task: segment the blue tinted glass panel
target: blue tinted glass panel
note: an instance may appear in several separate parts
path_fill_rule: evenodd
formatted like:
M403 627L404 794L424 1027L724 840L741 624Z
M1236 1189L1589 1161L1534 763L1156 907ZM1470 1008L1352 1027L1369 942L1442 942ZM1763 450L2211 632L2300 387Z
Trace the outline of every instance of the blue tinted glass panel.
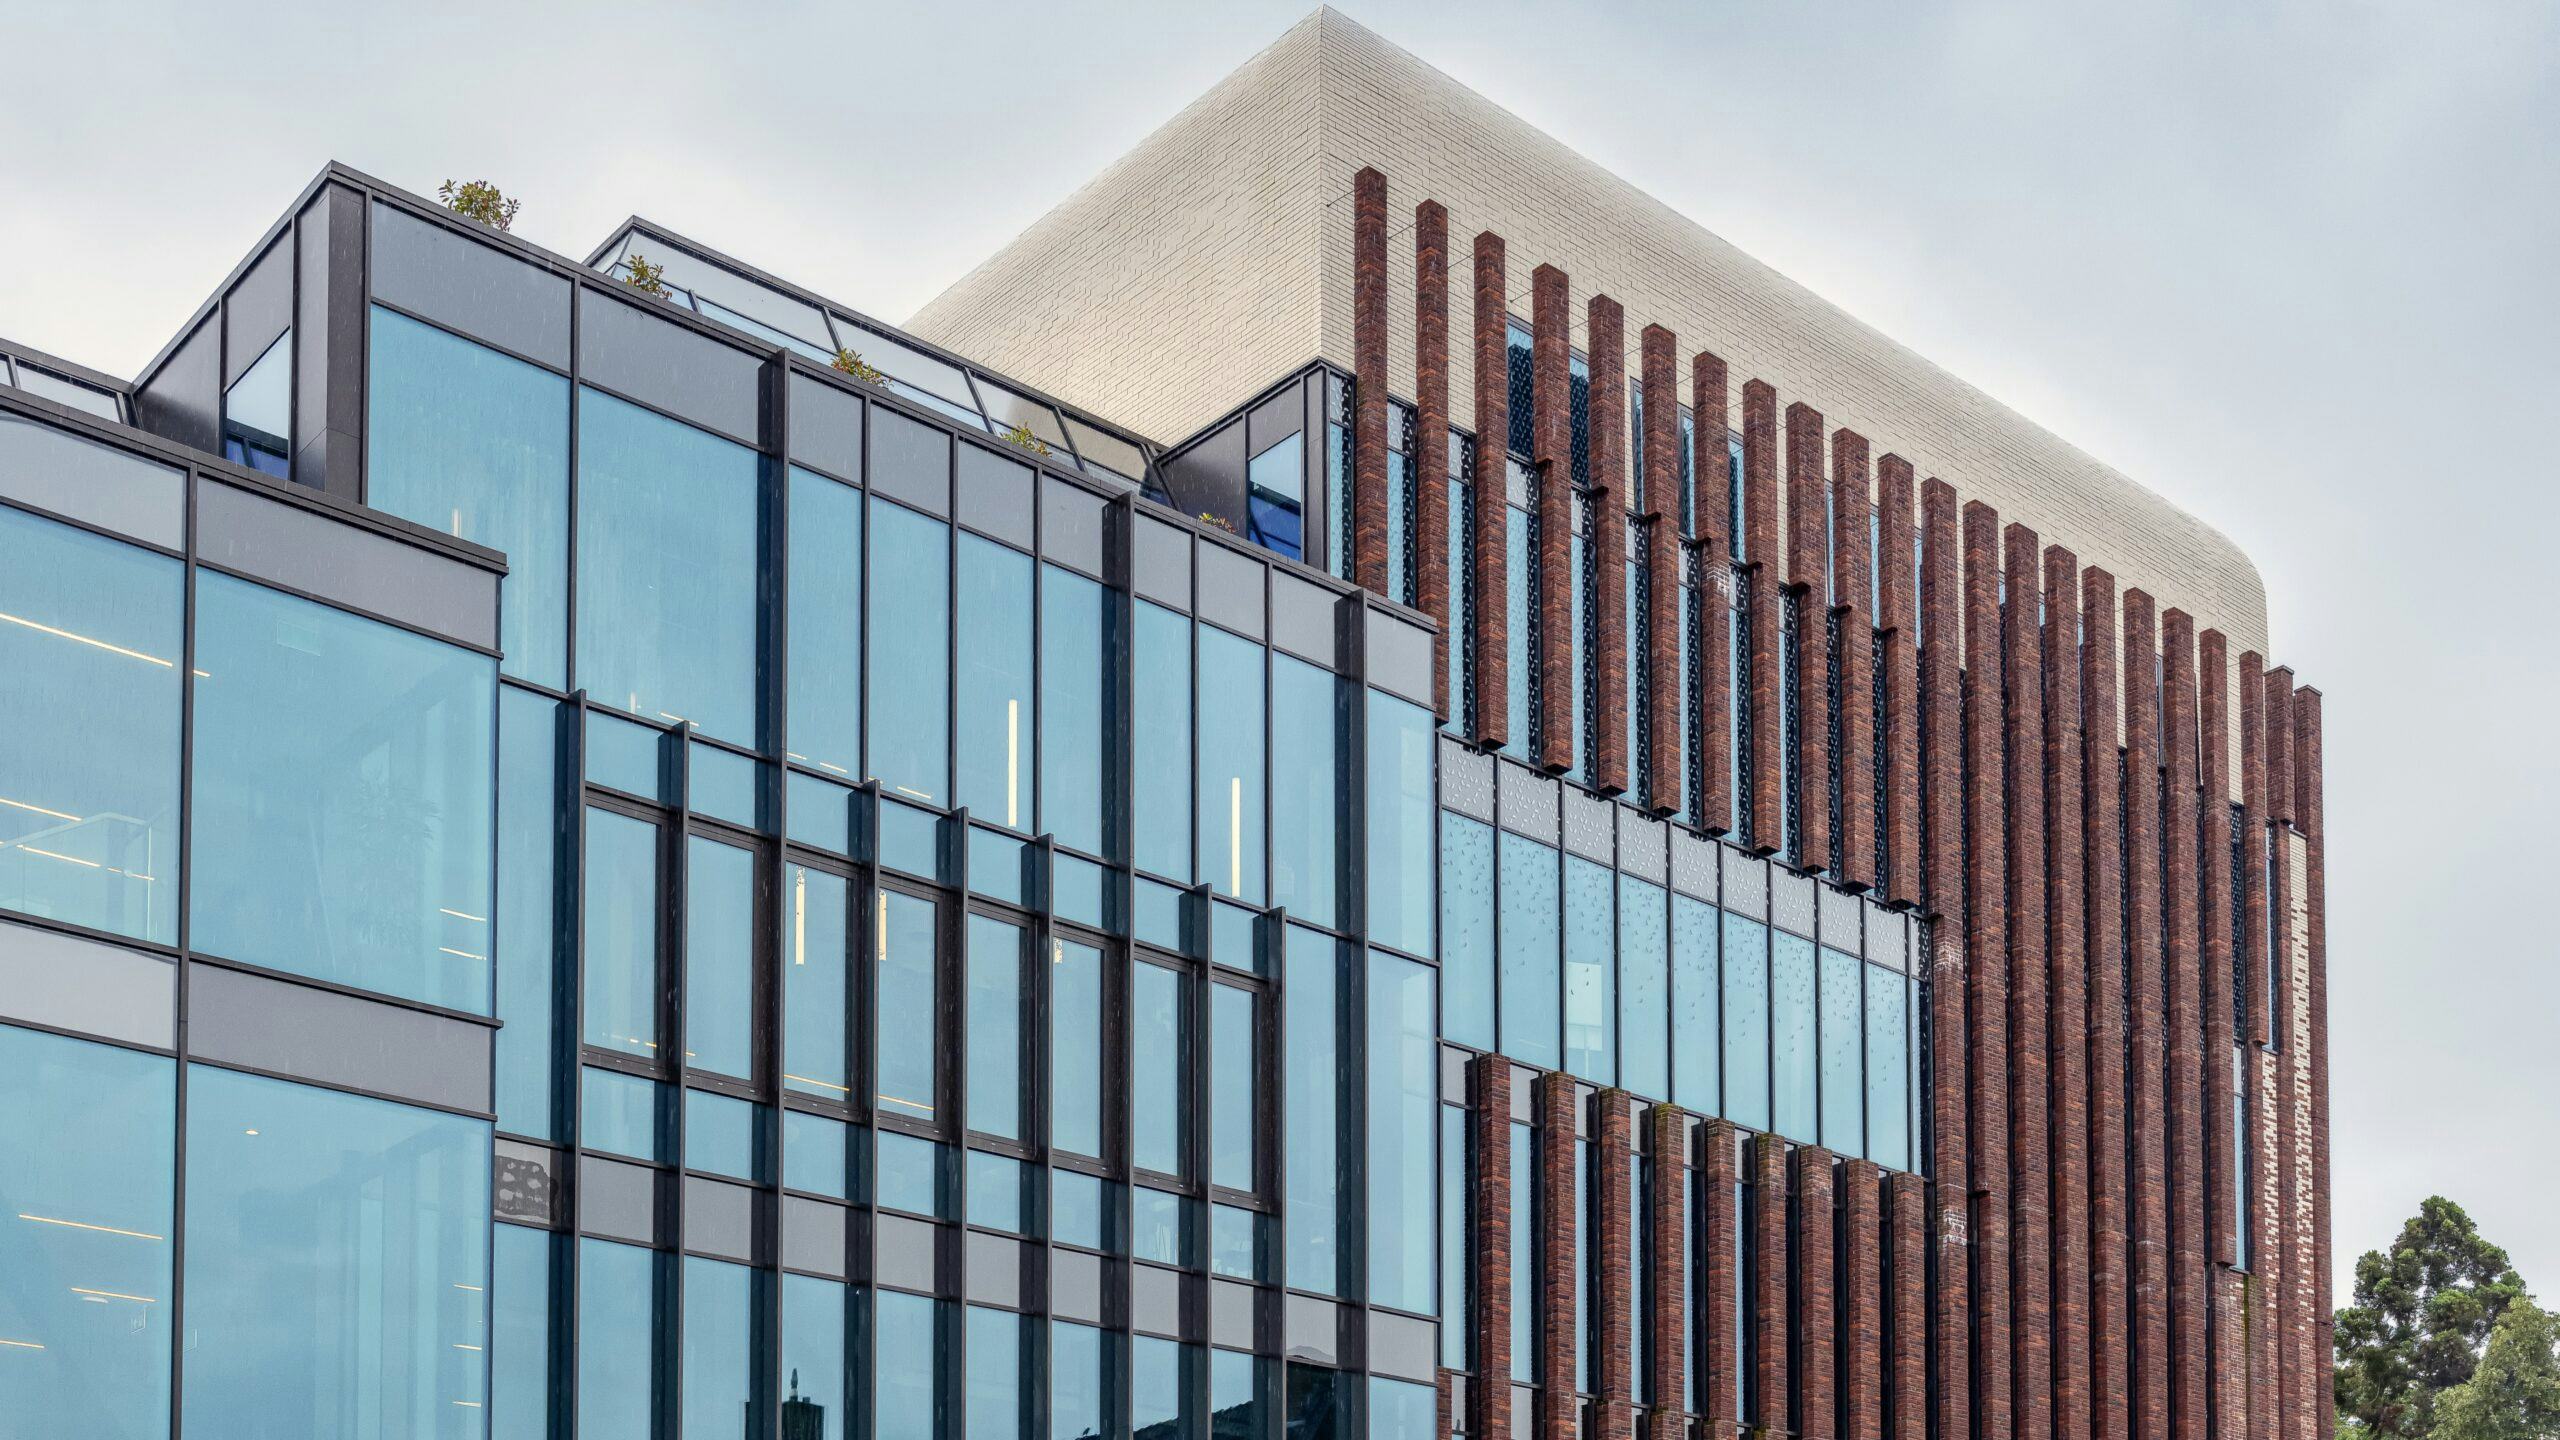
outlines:
M966 1440L1022 1440L1024 1429L1022 1318L1013 1312L970 1305L966 1310L966 1395L964 1411Z
M192 941L201 950L298 974L484 1014L491 999L490 927L494 856L496 675L488 657L206 571L199 578L193 828Z
M1271 681L1272 869L1271 902L1295 917L1328 927L1336 922L1339 857L1337 847L1342 789L1338 737L1345 718L1345 685L1331 673L1274 652Z
M1564 1011L1565 1069L1604 1086L1615 1080L1615 1003L1612 959L1615 939L1614 878L1610 869L1570 854L1564 859Z
M500 692L500 751L497 1014L503 1025L495 1039L496 1112L500 1129L545 1140L554 1136L555 967L557 946L556 889L559 863L558 708L555 701L528 691L503 686Z
M1259 645L1209 626L1199 629L1198 795L1199 799L1198 874L1207 879L1217 893L1260 905L1264 894L1264 800L1265 650Z
M941 1305L925 1297L884 1290L877 1293L877 1316L874 1328L873 1440L945 1440L946 1406L939 1381L943 1353Z
M1391 955L1372 951L1368 971L1368 1277L1370 1301L1428 1315L1436 1305L1433 1187L1438 1058L1432 968Z
M583 389L579 401L577 681L596 703L662 721L689 720L705 733L748 746L759 741L759 599L764 460L752 450L598 392Z
M838 1102L850 1099L847 1023L848 924L851 913L851 883L844 876L794 863L786 867L782 947L783 1079L787 1088Z
M783 1182L786 1187L841 1199L848 1197L847 1177L849 1126L837 1119L786 1109L783 1121Z
M885 801L877 808L877 858L882 865L927 879L941 879L943 872L941 816L896 801Z
M1256 1281L1270 1279L1264 1254L1268 1243L1267 1217L1259 1212L1226 1205L1212 1205L1211 1214L1209 1269L1213 1274Z
M1529 512L1515 508L1509 510L1505 531L1506 555L1505 601L1508 613L1506 619L1507 742L1505 750L1524 754L1531 744L1530 685L1531 598L1530 589L1532 526Z
M1051 1145L1099 1159L1102 1145L1103 961L1100 949L1064 938L1050 940L1051 1081L1048 1092L1051 1109Z
M1134 860L1139 869L1185 881L1191 874L1191 622L1180 614L1139 601L1134 606L1134 689L1132 754L1147 758L1134 772Z
M1131 1341L1131 1417L1135 1435L1170 1440L1189 1433L1182 1360L1182 1347L1173 1341L1138 1335Z
M1105 1422L1105 1335L1100 1329L1062 1321L1050 1322L1049 1382L1050 1424L1047 1440L1088 1440L1103 1435Z
M582 1143L588 1148L642 1160L663 1160L661 1107L665 1088L657 1081L615 1070L589 1067L580 1069L580 1123Z
M1026 555L965 532L959 537L955 622L967 642L957 647L957 801L976 816L1018 830L1031 829L1034 764L1032 685L1032 562Z
M1186 898L1182 890L1140 877L1133 884L1134 935L1137 939L1170 951L1187 952L1183 919Z
M782 1434L789 1440L845 1440L850 1393L845 1370L847 1288L839 1283L807 1276L786 1274L780 1277L781 1297L780 1361L785 1386L781 1412Z
M1497 890L1500 925L1501 1052L1525 1064L1551 1069L1561 1068L1561 877L1558 851L1507 831L1499 833L1499 885Z
M495 1227L490 1297L492 1324L489 1434L493 1440L547 1440L553 1379L550 1331L550 1292L554 1241L550 1233L502 1223Z
M1030 858L1026 843L985 827L971 825L968 836L969 888L975 893L992 897L1017 906L1024 904L1027 895L1025 873Z
M685 1168L719 1174L750 1182L762 1181L766 1167L758 1161L764 1146L762 1134L766 1118L763 1109L747 1100L703 1090L689 1089L684 1092L685 1124Z
M1751 1129L1769 1129L1769 930L1761 923L1728 913L1723 916L1723 1014L1725 1033L1723 1116Z
M1337 1294L1340 1174L1339 1170L1339 1014L1337 976L1341 946L1333 937L1293 926L1286 931L1282 992L1285 1149L1285 1280L1294 1288Z
M1259 1153L1257 1127L1259 1081L1257 1061L1257 996L1252 992L1228 985L1210 987L1210 1177L1213 1184L1247 1192L1257 1187Z
M1430 1440L1437 1434L1437 1396L1434 1387L1373 1375L1368 1379L1369 1440Z
M659 831L655 825L613 812L590 808L586 815L584 1041L590 1045L654 1059L658 1053L657 934L657 870Z
M1367 833L1368 921L1370 940L1422 956L1432 956L1433 843L1432 748L1436 742L1431 714L1422 708L1373 690L1367 696Z
M1865 966L1866 1013L1865 1018L1867 1129L1870 1159L1897 1169L1912 1169L1909 1141L1910 1060L1907 1043L1910 983L1905 976L1881 966Z
M1621 1083L1639 1096L1654 1099L1670 1098L1667 898L1663 888L1623 875L1618 880L1619 904Z
M687 1066L743 1078L750 1073L754 1028L755 858L744 849L696 836L688 839L686 978L684 1004Z
M1248 499L1247 538L1257 545L1296 560L1303 554L1303 436L1294 434L1253 456L1247 467Z
M486 1122L199 1066L190 1070L186 1130L186 1285L188 1340L183 1386L184 1429L194 1435L429 1437L477 1433L484 1404L491 1128Z
M0 509L0 675L0 731L10 738L0 749L0 906L158 942L176 941L183 571L179 561L12 510Z
M791 758L851 779L860 773L861 695L862 499L858 491L796 467L790 472L787 631L790 651L786 709Z
M1105 591L1099 583L1056 566L1041 567L1040 825L1064 845L1095 854L1102 854L1105 781L1109 749L1105 742L1106 686L1109 679Z
M589 1238L578 1241L578 1280L577 1421L581 1435L646 1437L656 1434L655 1337L663 1269L657 1254L642 1248Z
M947 1212L949 1184L945 1147L935 1142L900 1132L882 1130L877 1135L877 1204L922 1215L939 1216Z
M788 839L839 855L851 853L851 809L853 792L806 774L795 772L786 777L786 803L788 811Z
M1773 1129L1789 1138L1815 1144L1817 1140L1816 960L1813 942L1778 931L1773 934L1770 968Z
M1864 1157L1862 1055L1864 1038L1862 962L1853 956L1825 947L1819 957L1820 1012L1821 1144L1842 1157Z
M1704 902L1675 892L1671 898L1671 1011L1673 1058L1672 1092L1676 1103L1695 1114L1721 1114L1721 977L1718 911Z
M584 761L585 778L591 782L657 801L666 795L665 731L618 718L609 711L598 709L586 713Z
M688 747L687 806L695 813L721 819L744 828L770 830L772 823L766 810L770 779L764 764L698 739Z
M1050 908L1058 918L1096 929L1107 929L1119 934L1123 928L1105 903L1106 872L1097 864L1062 853L1053 854L1050 887Z
M1524 1123L1511 1124L1509 1184L1512 1222L1510 1230L1510 1365L1512 1375L1533 1375L1536 1359L1538 1271L1535 1263L1538 1217L1536 1132Z
M176 1120L172 1060L12 1027L0 1026L0 1073L8 1076L8 1102L0 1110L0 1277L0 1377L0 1413L30 1436L55 1433L121 1437L168 1434Z
M1140 1185L1131 1189L1131 1254L1139 1259L1170 1265L1186 1263L1186 1201L1182 1196Z
M1184 1106L1188 1028L1188 976L1151 963L1132 964L1131 1057L1132 1160L1141 1168L1176 1176L1185 1175Z
M1495 1044L1494 830L1484 823L1445 810L1441 815L1441 943L1444 983L1442 1028L1447 1039L1489 1051Z
M1461 638L1472 633L1468 523L1472 501L1468 484L1450 479L1446 531L1446 561L1448 620L1446 632L1452 639L1448 648L1447 685L1442 704L1448 718L1444 727L1461 734L1467 726L1467 697L1473 689L1468 660L1470 649Z
M1049 1233L1055 1242L1099 1250L1107 1247L1108 1238L1106 1219L1106 1184L1096 1176L1057 1168L1050 1173Z
M1440 1365L1453 1369L1472 1368L1473 1326L1467 1322L1468 1266L1474 1240L1468 1219L1476 1184L1469 1165L1469 1115L1464 1109L1444 1103L1439 1112L1439 1254L1440 1314L1448 1321L1440 1327Z
M290 474L290 428L292 396L292 338L289 330L271 344L225 394L223 431L224 458L281 479Z
M566 378L377 306L371 312L365 499L372 507L500 551L507 556L499 631L504 671L557 688L566 681L569 391Z
M988 916L971 914L966 921L967 965L967 1116L970 1129L1013 1141L1023 1138L1024 1089L1020 1063L1024 1048L1023 1017L1024 932L1018 927Z
M757 1302L756 1273L744 1267L692 1255L682 1260L683 1299L682 1440L739 1440L750 1412Z
M1213 1350L1210 1355L1210 1432L1214 1440L1240 1440L1265 1434L1274 1361L1235 1351Z
M1026 1167L1020 1160L984 1151L971 1150L965 1155L965 1211L968 1224L1019 1233L1031 1233L1026 1227Z
M886 890L877 894L874 945L876 969L878 1104L883 1112L927 1120L935 1119L938 1107L936 939L939 919L933 902Z
M870 687L871 743L869 770L891 792L937 806L949 803L948 758L950 643L949 531L943 523L875 499L870 506L872 527Z

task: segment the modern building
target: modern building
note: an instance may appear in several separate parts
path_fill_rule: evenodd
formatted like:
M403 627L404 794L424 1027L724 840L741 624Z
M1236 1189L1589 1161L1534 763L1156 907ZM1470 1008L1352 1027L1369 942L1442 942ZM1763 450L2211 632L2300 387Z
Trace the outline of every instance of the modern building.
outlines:
M1338 15L1316 13L898 329L636 217L580 262L331 164L133 381L0 344L0 1074L0 1432L27 1435L829 1440L1165 1440L2322 1437L2330 1431L2321 697L2270 664L2258 576L2228 541Z

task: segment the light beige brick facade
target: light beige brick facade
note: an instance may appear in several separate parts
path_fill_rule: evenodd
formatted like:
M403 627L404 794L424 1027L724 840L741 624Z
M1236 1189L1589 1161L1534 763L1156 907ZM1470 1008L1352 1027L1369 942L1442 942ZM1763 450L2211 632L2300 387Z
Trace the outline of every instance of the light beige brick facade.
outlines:
M909 320L914 331L1168 443L1189 436L1292 368L1319 356L1347 366L1352 358L1351 175L1370 164L1389 177L1391 388L1412 394L1412 246L1403 237L1414 203L1434 197L1450 208L1453 293L1467 293L1467 239L1489 229L1508 240L1515 313L1525 313L1529 269L1552 262L1571 275L1577 298L1602 290L1624 303L1630 337L1650 322L1672 327L1685 350L1714 349L1730 362L1735 383L1757 376L1797 399L1985 503L2229 636L2233 653L2267 647L2264 591L2253 564L2220 533L1880 334L1379 36L1329 9L1308 16ZM1469 395L1472 369L1462 335L1451 348L1450 394Z

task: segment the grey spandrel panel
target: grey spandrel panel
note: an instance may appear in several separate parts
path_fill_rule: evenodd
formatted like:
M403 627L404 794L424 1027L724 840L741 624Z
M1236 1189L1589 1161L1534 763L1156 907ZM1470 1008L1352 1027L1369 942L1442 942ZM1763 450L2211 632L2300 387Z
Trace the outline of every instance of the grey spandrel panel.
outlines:
M808 465L845 480L858 482L862 477L863 404L859 397L826 383L796 372L789 380L789 451L792 462Z
M1339 669L1339 599L1333 592L1280 569L1272 571L1269 621L1272 644L1329 669Z
M1179 1272L1139 1262L1128 1267L1130 1284L1130 1318L1132 1329L1140 1333L1172 1338L1185 1338L1182 1296L1183 1278Z
M1767 920L1769 913L1769 876L1771 868L1768 862L1729 846L1719 846L1723 864L1723 908L1756 920Z
M1040 482L1040 547L1042 558L1099 579L1104 573L1104 539L1108 501L1068 482L1044 475Z
M1674 888L1693 897L1713 902L1718 898L1718 845L1713 841L1673 826L1669 834L1671 872Z
M1612 806L1617 819L1619 864L1622 869L1657 884L1665 883L1667 878L1666 844L1668 827L1661 821L1647 818L1629 806Z
M1104 1322L1103 1280L1107 1262L1100 1256L1078 1251L1051 1250L1048 1304L1051 1313L1061 1318L1097 1325Z
M561 1176L566 1154L547 1146L499 1137L494 1142L492 1178L494 1213L499 1217L545 1228L555 1227L566 1218L567 1192Z
M590 290L579 302L579 368L582 381L594 383L750 446L762 445L762 360L755 355L703 336L646 307L664 304L655 300L624 301Z
M495 648L499 576L481 568L236 486L208 479L200 484L197 542L200 560L480 647Z
M1010 1237L974 1230L967 1232L964 1247L965 1293L970 1302L1020 1308L1026 1288L1024 1269L1026 1257L1040 1252Z
M1383 1310L1368 1311L1367 1360L1371 1371L1421 1382L1431 1382L1436 1376L1436 1328L1431 1321Z
M1373 608L1366 611L1366 652L1363 671L1369 683L1427 707L1434 704L1432 633L1387 612Z
M1033 467L997 454L983 446L963 442L958 445L955 503L956 516L963 524L1027 551L1034 546L1033 498L1035 475Z
M1861 953L1861 913L1865 906L1859 897L1838 891L1827 885L1821 885L1817 887L1820 931L1819 938L1824 945L1852 954Z
M874 1219L873 1278L880 1284L927 1294L936 1293L939 1276L939 1255L942 1231L937 1225L900 1215L880 1213Z
M1342 1338L1342 1310L1333 1302L1304 1294L1290 1293L1284 1297L1284 1353L1290 1361L1331 1366L1340 1364L1348 1349Z
M1133 583L1136 594L1187 613L1191 608L1192 536L1178 527L1138 514L1134 521Z
M1810 877L1781 867L1770 867L1770 922L1781 929L1811 939L1816 928L1816 894L1822 887Z
M1606 865L1614 864L1614 812L1617 807L1611 802L1569 785L1562 787L1564 843L1572 852Z
M1198 580L1197 584L1198 616L1255 639L1263 638L1265 627L1265 577L1268 569L1260 562L1214 543L1197 546Z
M226 385L237 381L291 323L294 270L294 239L289 229L246 271L225 298L223 312L227 343Z
M1870 903L1867 908L1865 935L1865 956L1870 960L1907 973L1911 969L1912 923L1908 916Z
M207 317L138 391L135 402L136 424L145 431L199 450L219 454L220 330L213 318Z
M19 1021L165 1049L175 1044L175 964L166 958L34 926L0 922L0 1020Z
M1489 755L1474 751L1455 740L1444 736L1438 746L1441 793L1444 805L1462 814L1489 824L1495 822L1495 760Z
M580 1232L653 1246L658 1240L660 1171L596 1155L582 1155L579 1167Z
M1504 761L1496 762L1500 825L1550 845L1558 844L1558 781L1514 763Z
M0 495L175 551L184 542L184 472L70 432L33 417L0 411Z
M847 1277L847 1241L849 1212L845 1207L795 1195L781 1196L780 1263L786 1268L817 1273L840 1279Z
M759 1193L750 1188L700 1176L687 1176L684 1181L684 1248L752 1264L757 1259L756 1216Z
M1242 1350L1254 1349L1257 1336L1256 1313L1261 1292L1251 1286L1227 1280L1213 1279L1210 1283L1210 1314L1209 1337L1212 1344Z
M196 964L189 973L188 1030L190 1054L197 1057L484 1115L490 1108L492 1026L205 964Z
M369 273L373 296L452 329L563 370L570 364L570 282L497 248L383 203L374 205Z
M948 515L953 441L949 432L882 408L873 410L870 463L865 479L874 493L897 499L937 516Z

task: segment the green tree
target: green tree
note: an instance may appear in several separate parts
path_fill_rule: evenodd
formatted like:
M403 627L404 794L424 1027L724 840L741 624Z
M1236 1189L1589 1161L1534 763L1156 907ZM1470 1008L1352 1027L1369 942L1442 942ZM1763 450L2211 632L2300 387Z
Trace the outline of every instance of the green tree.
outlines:
M2504 1250L2484 1240L2463 1209L2443 1197L2428 1197L2387 1252L2369 1251L2357 1261L2354 1304L2337 1313L2335 1399L2342 1427L2355 1434L2421 1440L2433 1431L2439 1397L2471 1379L2497 1320L2526 1293Z
M2560 1319L2538 1308L2528 1299L2517 1299L2506 1307L2471 1378L2437 1396L2435 1425L2428 1440L2552 1440L2560 1435L2560 1352Z

